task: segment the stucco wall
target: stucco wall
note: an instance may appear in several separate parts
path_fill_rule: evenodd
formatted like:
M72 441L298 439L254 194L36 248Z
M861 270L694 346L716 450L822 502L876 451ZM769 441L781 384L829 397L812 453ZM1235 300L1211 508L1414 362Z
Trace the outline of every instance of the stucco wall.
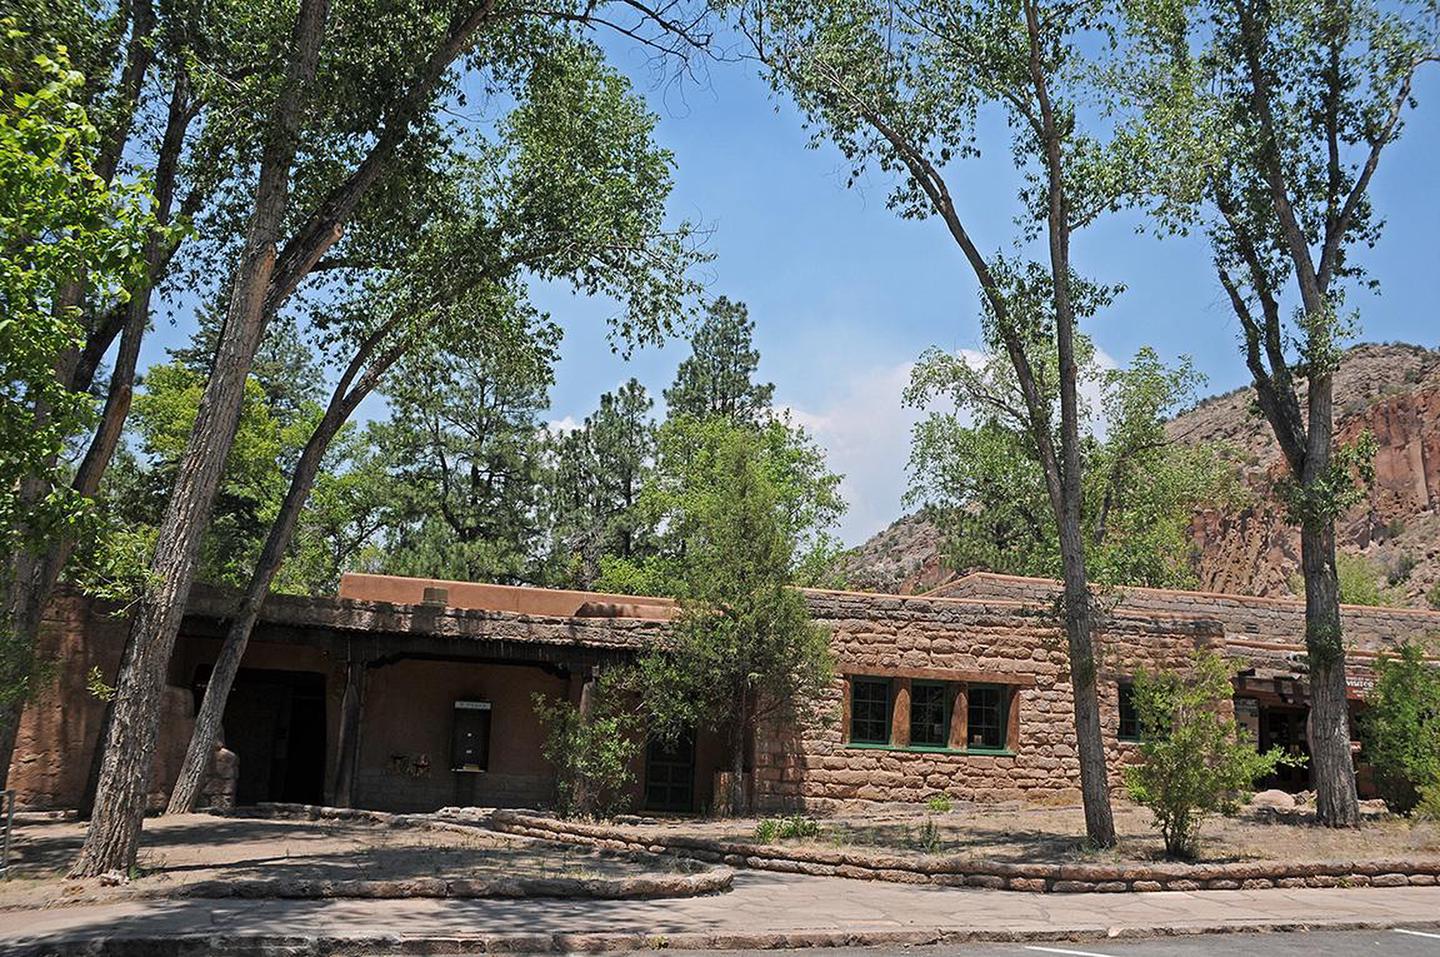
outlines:
M370 670L363 705L359 764L356 777L356 800L359 806L409 811L430 810L452 805L537 806L550 802L553 791L553 773L541 755L544 732L534 713L532 695L538 692L554 697L569 698L571 688L567 679L536 667L407 660ZM455 772L449 765L455 700L491 701L490 762L486 772Z
M23 711L7 785L16 792L16 805L23 810L75 809L81 802L104 715L105 702L90 692L86 679L95 668L104 682L114 683L127 632L129 620L114 616L110 607L76 595L61 595L48 607L40 630L37 654L39 677L35 693ZM164 708L148 800L151 809L161 807L183 760L193 723L190 695L182 689L167 686L163 700Z

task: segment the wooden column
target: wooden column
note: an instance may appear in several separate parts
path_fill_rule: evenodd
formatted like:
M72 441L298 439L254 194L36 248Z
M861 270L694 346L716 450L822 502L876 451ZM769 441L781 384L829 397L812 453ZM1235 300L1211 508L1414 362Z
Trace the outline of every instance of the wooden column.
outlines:
M968 699L967 688L963 683L957 686L951 717L949 739L949 747L953 749L962 750L968 746Z
M894 690L894 701L892 705L890 745L897 747L905 747L909 745L910 735L910 720L911 678L895 678L892 682Z
M1020 727L1020 688L1008 685L1007 720L1005 747L1011 751L1018 751Z
M337 764L334 791L334 800L336 807L353 807L353 791L358 759L363 690L366 668L364 661L352 659L347 663L345 688L341 708L341 722L339 731Z

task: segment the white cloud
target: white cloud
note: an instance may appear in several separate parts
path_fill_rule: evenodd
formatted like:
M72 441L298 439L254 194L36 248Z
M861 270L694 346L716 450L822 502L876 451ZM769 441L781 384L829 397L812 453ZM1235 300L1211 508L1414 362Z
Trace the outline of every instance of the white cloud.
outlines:
M583 422L568 414L561 418L547 422L546 427L552 435L561 436L578 430L583 427Z
M877 532L901 515L912 426L922 416L920 410L904 406L900 400L914 363L906 362L896 365L859 370L845 378L831 400L819 406L784 406L796 423L804 427L826 449L830 468L844 476L841 491L850 506L837 532L847 545L857 544Z
M841 491L850 506L837 531L845 545L857 545L902 516L912 429L926 411L905 406L901 399L915 363L909 361L894 365L882 365L860 369L842 377L826 401L804 405L781 405L796 423L804 427L826 449L830 468L844 476ZM1081 383L1080 390L1093 415L1099 416L1099 383L1092 379ZM967 363L975 367L985 361L985 354L974 350L958 350ZM1097 365L1104 370L1118 367L1116 360L1102 351L1097 351ZM1097 420L1094 427L1103 435L1105 423Z

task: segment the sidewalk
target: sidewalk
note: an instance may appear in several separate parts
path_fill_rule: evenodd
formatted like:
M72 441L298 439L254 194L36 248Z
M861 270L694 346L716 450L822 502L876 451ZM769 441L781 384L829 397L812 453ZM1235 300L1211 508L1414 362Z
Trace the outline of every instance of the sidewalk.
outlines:
M759 948L821 944L893 944L972 940L1092 939L1098 937L1197 933L1224 930L1342 929L1434 925L1440 921L1440 888L1430 887L1046 895L878 883L740 871L731 893L701 898L646 901L517 900L327 900L321 901L161 900L0 912L0 952L25 954L77 950L92 954L249 953L404 953L551 952L656 948Z

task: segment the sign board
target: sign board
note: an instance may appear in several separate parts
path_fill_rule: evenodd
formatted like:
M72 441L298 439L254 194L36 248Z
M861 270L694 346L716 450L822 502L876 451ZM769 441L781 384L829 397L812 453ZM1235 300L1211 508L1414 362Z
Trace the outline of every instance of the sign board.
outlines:
M482 772L488 770L489 750L492 711L490 701L458 701L454 702L452 729L451 769L458 772Z

